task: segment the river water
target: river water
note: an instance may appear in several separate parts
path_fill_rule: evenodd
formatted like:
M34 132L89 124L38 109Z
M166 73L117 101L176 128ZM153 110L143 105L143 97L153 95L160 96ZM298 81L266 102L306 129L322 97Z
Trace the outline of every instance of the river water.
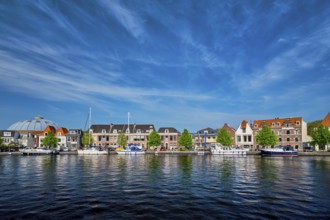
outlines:
M268 219L272 218L285 219L330 219L330 157L318 157L268 158L256 156L247 156L243 157L206 155L154 155L148 154L139 156L115 155L104 156L88 155L84 156L74 155L42 156L0 156L0 219L83 219L220 219Z

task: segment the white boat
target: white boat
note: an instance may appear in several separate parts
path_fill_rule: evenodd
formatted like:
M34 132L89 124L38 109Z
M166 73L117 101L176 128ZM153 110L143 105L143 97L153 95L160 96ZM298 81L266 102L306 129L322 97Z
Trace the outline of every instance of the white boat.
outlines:
M77 153L80 155L107 155L108 153L109 152L100 148L90 147L86 149L83 149L77 150ZM89 121L89 130L91 126L91 109L90 107L89 117L88 115ZM90 142L90 137L88 140L88 145L89 147L91 143ZM89 131L89 136L90 134L90 129Z
M106 150L98 149L97 149L93 147L91 148L86 149L78 150L78 154L81 155L108 155L108 153Z
M125 149L118 151L117 150L117 154L122 155L141 155L146 153L141 149L137 147L133 146L134 147L128 147Z
M246 150L229 146L224 146L218 143L213 146L211 146L211 154L218 155L246 155Z
M22 151L23 155L55 155L60 153L56 150L45 149L41 148L36 148L38 149L25 149Z
M141 146L131 145L128 144L125 149L117 151L117 154L122 155L140 155L145 154L145 151L143 151ZM128 130L129 128L129 124L130 114L128 111Z

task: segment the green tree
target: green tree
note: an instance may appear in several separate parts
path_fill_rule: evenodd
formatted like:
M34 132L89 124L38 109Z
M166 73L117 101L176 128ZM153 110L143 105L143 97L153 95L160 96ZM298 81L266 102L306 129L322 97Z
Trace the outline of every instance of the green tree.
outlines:
M0 150L1 148L3 152L5 148L5 147L3 143L4 141L0 136Z
M228 134L226 129L223 128L218 132L216 141L219 143L220 143L225 146L231 146L233 143L233 138Z
M50 131L51 132L48 132L46 137L42 140L42 145L45 146L49 147L51 149L57 147L58 139L59 138L55 137L54 133Z
M88 130L83 132L82 142L83 146L87 146L94 143L92 142L94 141L92 136L90 132Z
M315 120L317 121L308 122L307 125L307 133L308 135L312 135L313 132L316 128L317 130L317 127L321 126L322 120Z
M120 133L118 136L117 142L120 147L123 147L127 145L127 141L126 137L124 133Z
M256 136L256 142L258 145L267 146L272 146L276 145L278 138L274 133L268 126L264 125L263 125L261 129Z
M324 126L319 126L312 132L311 136L313 140L312 143L315 147L315 145L319 145L319 149L322 150L324 150L326 145L330 144L330 132L328 128Z
M184 130L179 139L179 145L182 146L187 147L192 145L192 138L190 134L187 129L184 129Z
M161 144L161 138L159 134L155 131L152 131L149 136L148 139L148 146L154 147L156 146L160 146Z
M12 141L8 144L9 150L13 148L17 150L19 144L16 142Z

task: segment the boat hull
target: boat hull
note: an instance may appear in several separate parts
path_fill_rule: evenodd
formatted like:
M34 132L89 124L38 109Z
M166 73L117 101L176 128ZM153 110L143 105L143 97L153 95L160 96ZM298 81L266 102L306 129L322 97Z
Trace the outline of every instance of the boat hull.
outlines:
M54 150L26 150L22 152L24 156L42 155L58 155L59 153L58 151Z
M91 150L79 150L77 151L79 155L108 155L108 152L107 151Z
M146 153L143 151L135 151L123 150L121 151L117 151L117 154L122 155L142 155Z
M265 150L261 150L261 155L264 156L298 156L298 152L296 151L273 151Z
M211 150L211 154L216 155L246 155L246 151L244 150Z

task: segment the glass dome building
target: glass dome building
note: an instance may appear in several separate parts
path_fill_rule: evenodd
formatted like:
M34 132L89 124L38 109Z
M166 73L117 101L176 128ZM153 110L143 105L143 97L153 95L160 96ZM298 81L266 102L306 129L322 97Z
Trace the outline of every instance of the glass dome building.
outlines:
M55 123L49 120L47 120L40 116L36 116L34 119L26 120L22 120L15 123L11 125L8 129L8 130L21 131L43 131L47 126L51 126L55 127L56 131L58 129L58 125Z

